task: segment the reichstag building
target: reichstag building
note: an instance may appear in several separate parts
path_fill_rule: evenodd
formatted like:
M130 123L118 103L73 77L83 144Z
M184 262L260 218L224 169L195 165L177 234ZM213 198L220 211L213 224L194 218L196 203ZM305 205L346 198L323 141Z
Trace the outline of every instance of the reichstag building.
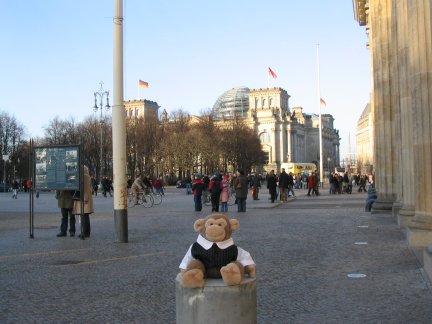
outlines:
M217 99L212 109L212 113L217 124L233 118L240 118L259 135L262 147L266 155L266 164L263 169L280 171L282 163L293 162L313 162L318 164L320 156L319 147L319 115L304 113L302 107L289 107L289 96L286 90L278 87L261 89L250 89L246 87L236 87L225 92ZM340 163L339 145L340 141L338 130L334 129L334 118L328 113L321 116L323 126L322 130L324 170L331 170ZM159 116L157 112L159 107L156 102L145 100L125 101L125 112L127 117ZM162 113L162 121L167 119L167 113L165 109Z
M289 107L289 95L286 90L278 87L261 89L250 89L246 87L237 87L224 92L215 102L212 111L215 120L222 121L236 117L244 119L248 126L255 130L260 139L262 148L266 155L267 164L264 169L273 169L279 171L282 164L288 162L312 162L319 163L320 154L319 149L319 115L304 113L302 107ZM338 130L334 129L334 118L327 113L321 116L323 127L322 131L324 171L339 165L340 156L339 151L340 140Z

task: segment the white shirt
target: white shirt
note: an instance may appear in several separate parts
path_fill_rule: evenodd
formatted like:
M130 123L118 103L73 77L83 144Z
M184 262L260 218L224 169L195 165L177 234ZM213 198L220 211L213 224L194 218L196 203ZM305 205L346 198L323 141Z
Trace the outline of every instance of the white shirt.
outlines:
M213 242L206 239L203 236L199 235L196 242L202 246L203 248L207 250L211 248L214 243L221 249L225 249L235 244L232 238L230 238L227 240L219 242ZM241 248L237 246L238 252L237 261L244 266L251 265L255 265L255 264L249 253ZM194 259L191 253L192 244L183 258L179 267L181 269L187 269L187 265Z

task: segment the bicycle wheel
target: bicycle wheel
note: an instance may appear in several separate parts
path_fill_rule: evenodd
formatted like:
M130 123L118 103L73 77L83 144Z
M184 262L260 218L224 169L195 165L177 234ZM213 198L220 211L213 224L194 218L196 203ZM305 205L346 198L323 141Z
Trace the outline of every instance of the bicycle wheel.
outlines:
M130 209L131 208L135 206L134 198L134 195L132 194L128 194L127 199L127 205Z
M152 195L148 194L146 194L142 196L141 204L146 208L149 208L153 206L154 202Z
M161 204L162 200L162 195L157 193L153 193L152 195L154 203L154 205L158 205Z

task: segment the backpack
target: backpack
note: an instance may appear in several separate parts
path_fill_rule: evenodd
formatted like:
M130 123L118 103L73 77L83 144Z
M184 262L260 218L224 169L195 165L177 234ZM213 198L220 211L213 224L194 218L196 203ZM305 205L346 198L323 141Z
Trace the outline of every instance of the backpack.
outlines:
M212 180L212 186L211 193L216 194L220 193L221 189L220 188L220 180Z

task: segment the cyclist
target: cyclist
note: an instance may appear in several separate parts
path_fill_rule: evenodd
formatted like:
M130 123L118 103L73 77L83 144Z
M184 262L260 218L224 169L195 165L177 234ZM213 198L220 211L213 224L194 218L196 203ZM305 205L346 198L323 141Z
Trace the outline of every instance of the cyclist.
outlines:
M151 182L148 177L149 176L144 176L143 180L142 178L142 183L145 190L145 193L148 194L151 192L153 192L153 186Z
M137 205L138 205L138 193L139 191L143 191L145 190L145 186L141 178L141 175L137 175L131 187L131 189L134 199L134 204Z

